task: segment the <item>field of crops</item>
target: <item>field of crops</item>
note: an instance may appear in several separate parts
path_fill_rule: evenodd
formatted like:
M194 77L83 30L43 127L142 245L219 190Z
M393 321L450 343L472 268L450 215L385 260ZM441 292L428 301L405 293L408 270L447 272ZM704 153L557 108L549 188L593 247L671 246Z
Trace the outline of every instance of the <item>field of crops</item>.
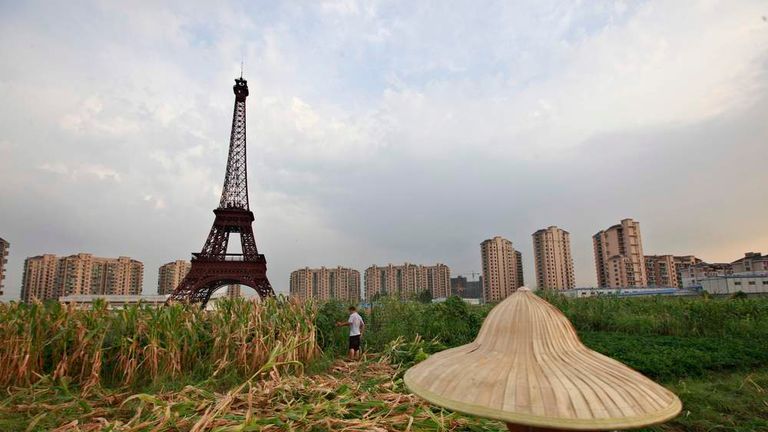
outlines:
M117 311L108 310L105 304L96 304L93 309L83 310L53 302L27 305L17 303L0 304L0 386L25 387L44 379L76 385L85 394L103 384L109 387L138 387L181 378L200 378L232 376L244 377L256 373L274 362L284 369L300 369L319 353L315 332L315 310L310 304L272 300L261 303L240 301L224 302L215 311L203 311L198 307L177 305L158 309L132 307Z
M364 340L365 360L353 363L340 360L345 350L346 333L333 323L346 318L346 305L332 302L317 306L281 300L256 303L242 301L222 302L217 310L207 312L181 306L160 309L136 308L110 312L103 305L91 310L69 309L55 303L31 305L0 304L0 430L117 431L170 430L174 431L319 430L385 431L390 430L504 430L500 423L462 416L429 406L407 392L400 379L405 369L436 351L472 341L490 307L469 305L456 298L439 305L383 299L363 313L368 326ZM549 294L547 299L568 314L587 346L624 362L674 390L684 402L684 412L676 420L654 430L716 431L768 431L768 298L732 299L688 298L601 298L572 300Z

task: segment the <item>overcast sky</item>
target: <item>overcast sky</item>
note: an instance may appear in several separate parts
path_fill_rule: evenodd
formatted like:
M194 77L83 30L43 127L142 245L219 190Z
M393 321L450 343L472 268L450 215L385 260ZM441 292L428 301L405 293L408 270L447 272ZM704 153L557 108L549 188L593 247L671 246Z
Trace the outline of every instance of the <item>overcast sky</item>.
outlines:
M134 257L145 263L144 294L156 293L158 265L199 252L210 228L223 182L233 103L232 86L243 58L251 95L247 101L250 199L258 247L268 257L268 276L278 291L287 292L290 271L303 266L350 266L361 271L373 263L446 263L454 276L480 270L480 241L498 234L507 238L523 253L526 282L534 283L531 232L553 224L570 231L578 286L596 285L591 235L629 216L640 221L645 254L694 254L707 261L732 261L746 252L768 250L768 1L569 2L561 1L441 2L189 2L0 2L0 236L12 242L4 298L18 299L24 258L44 253Z

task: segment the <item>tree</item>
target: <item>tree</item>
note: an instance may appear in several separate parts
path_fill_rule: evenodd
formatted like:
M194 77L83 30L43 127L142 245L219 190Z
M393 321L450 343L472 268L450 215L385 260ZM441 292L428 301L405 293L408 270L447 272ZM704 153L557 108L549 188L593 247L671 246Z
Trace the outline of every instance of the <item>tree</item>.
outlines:
M433 299L432 293L428 290L424 290L420 292L415 297L416 301L423 303L431 303Z
M748 297L748 295L744 292L740 290L731 295L731 299L741 300L749 298Z

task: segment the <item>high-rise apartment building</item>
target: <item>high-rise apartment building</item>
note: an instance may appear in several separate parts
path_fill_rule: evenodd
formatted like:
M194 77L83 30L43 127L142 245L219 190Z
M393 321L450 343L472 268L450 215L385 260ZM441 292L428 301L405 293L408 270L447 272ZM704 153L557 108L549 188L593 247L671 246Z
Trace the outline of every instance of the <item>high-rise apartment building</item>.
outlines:
M640 287L647 286L646 269L642 246L639 223L629 218L623 220L618 224L597 233L593 237L595 260L599 287L619 288L624 287Z
M0 297L4 292L4 282L6 275L5 275L7 263L7 257L9 254L10 243L2 238L0 238Z
M26 258L22 285L22 300L29 301L36 298L42 300L80 294L120 295L137 295L141 293L143 281L143 264L128 257L110 258L95 257L91 254L81 253L59 258L49 254L41 256Z
M181 260L175 260L177 261L167 263L161 266L158 272L158 294L160 295L171 294L188 273L191 267L191 263L189 261Z
M433 298L445 298L450 296L450 269L444 264L437 264L433 266L418 265L407 263L400 265L378 266L374 265L366 269L364 274L366 299L370 301L376 294L394 296L405 299L410 298L423 291L429 291Z
M541 289L551 289L560 290L571 289L575 287L574 267L571 252L570 240L568 232L555 226L551 226L545 229L541 229L532 234L534 251L534 257L537 287Z
M22 279L21 300L28 303L34 299L42 300L58 298L56 285L57 265L58 261L57 256L50 254L40 256L30 257L25 260Z
M525 285L524 279L523 261L521 252L515 249L515 258L516 272L518 288Z
M335 268L328 268L324 267L311 269L307 267L293 271L290 276L290 295L303 300L308 299L323 301L333 299L356 303L360 302L360 273L356 270L339 266Z
M645 257L645 263L647 279L647 286L656 287L677 287L680 285L679 274L677 270L677 263L675 257L671 255L650 255Z
M522 262L522 254L513 248L512 242L499 236L481 242L481 251L483 282L483 299L487 302L497 302L506 298L524 284Z

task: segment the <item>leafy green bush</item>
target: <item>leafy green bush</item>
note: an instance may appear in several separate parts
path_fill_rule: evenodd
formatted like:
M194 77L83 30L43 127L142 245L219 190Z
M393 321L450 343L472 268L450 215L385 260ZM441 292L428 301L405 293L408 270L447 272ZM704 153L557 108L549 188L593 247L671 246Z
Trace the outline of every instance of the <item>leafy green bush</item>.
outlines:
M580 299L568 298L560 294L551 292L541 292L542 297L563 311L579 331L604 331L651 335L726 337L765 337L768 333L768 297L759 297L734 300L696 297L661 297L620 298L615 296L604 296Z
M648 376L664 381L670 381L685 377L698 377L710 372L740 370L747 370L760 367L768 363L768 350L765 346L746 339L727 338L631 335L612 332L581 332L580 337L585 344L592 349L622 362Z
M573 323L586 345L611 357L615 358L652 377L663 380L700 376L711 371L744 370L763 366L768 360L768 298L739 298L735 300L719 298L695 297L687 298L669 297L619 298L614 296L574 299L555 293L538 293L564 312ZM390 352L395 342L398 361L408 363L408 357L420 357L418 349L429 355L429 349L424 347L425 341L438 346L452 347L468 343L474 339L492 305L470 305L455 296L442 303L424 303L383 297L376 300L367 312L365 346L369 351ZM325 324L346 318L346 310L342 304L330 302L322 306L318 315L318 330L321 334L321 347L342 352L346 347L346 333Z

